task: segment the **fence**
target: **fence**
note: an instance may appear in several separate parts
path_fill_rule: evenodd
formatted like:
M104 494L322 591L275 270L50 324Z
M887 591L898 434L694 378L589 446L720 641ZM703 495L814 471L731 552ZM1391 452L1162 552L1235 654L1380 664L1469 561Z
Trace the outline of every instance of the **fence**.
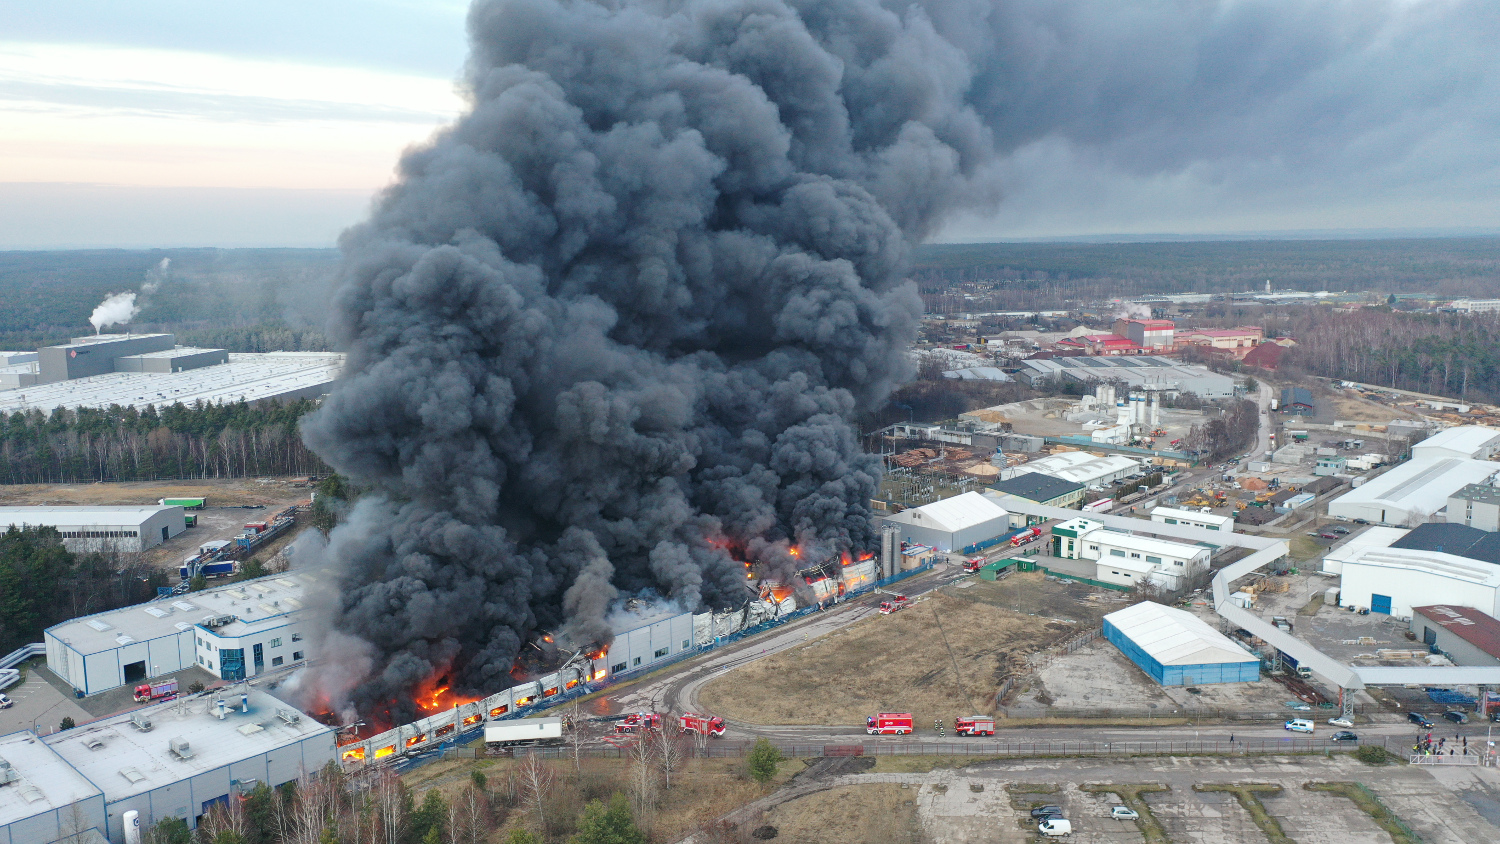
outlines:
M1360 746L1370 745L1386 748L1386 739L1356 742L1339 742L1288 737L1279 739L1217 740L1100 741L962 742L894 742L835 744L774 744L785 758L807 758L858 756L930 756L1031 758L1054 757L1105 757L1227 755L1269 755L1350 752ZM714 742L705 747L692 749L689 754L704 758L742 758L748 756L754 744L749 742ZM575 750L568 745L531 748L515 748L493 753L498 756L534 754L544 759L571 759ZM591 747L578 748L578 756L589 758L629 758L630 747ZM484 758L492 753L482 748L454 748L442 752L441 759L465 759Z
M46 648L44 643L34 643L23 646L0 659L0 691L19 681L20 672L15 666L33 657L45 655Z
M999 706L1000 712L1008 718L1043 720L1183 720L1255 722L1280 723L1290 719L1311 717L1307 712L1294 710L1272 711L1253 711L1206 707L1192 707L1175 709L1121 708L1106 707L1075 709L1048 707L1012 706Z
M1095 640L1101 635L1101 628L1091 628L1075 635L1060 643L1027 656L1026 661L1032 670L1040 670L1048 665L1052 660L1061 655L1074 652Z

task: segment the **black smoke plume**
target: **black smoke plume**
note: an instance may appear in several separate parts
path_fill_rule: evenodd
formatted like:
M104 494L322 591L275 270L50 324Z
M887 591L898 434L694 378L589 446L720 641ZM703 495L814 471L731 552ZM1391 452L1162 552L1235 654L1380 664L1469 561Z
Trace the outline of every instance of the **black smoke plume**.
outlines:
M889 12L870 2L819 4L803 10L769 1L607 5L560 0L478 2L471 13L470 113L402 161L401 179L342 243L347 260L332 323L350 355L347 376L305 428L308 442L338 470L372 489L331 537L328 553L343 570L344 592L337 625L375 646L375 674L353 693L360 706L401 700L413 685L441 671L464 693L488 693L504 686L518 650L536 630L556 630L578 645L610 638L605 618L617 596L653 592L696 609L742 603L749 595L740 558L786 567L793 544L831 551L871 547L869 501L879 481L879 460L861 453L850 418L883 398L905 377L920 301L902 275L909 241L926 235L945 208L973 194L974 176L989 156L987 132L963 100L967 65L919 11Z
M369 221L348 232L332 331L350 355L347 376L306 426L306 441L336 469L370 490L329 541L345 587L334 626L369 643L359 658L372 672L351 695L360 707L402 700L413 685L440 672L465 694L503 688L519 647L541 629L581 644L609 638L606 614L617 597L651 592L695 610L744 600L742 558L785 570L792 544L827 552L872 546L868 503L880 465L860 452L850 420L904 379L920 302L903 278L908 245L930 235L952 210L993 205L995 175L1017 151L1051 140L1130 173L1257 172L1246 163L1274 161L1285 170L1363 172L1421 150L1430 111L1454 102L1475 115L1495 110L1485 71L1457 78L1426 58L1449 55L1440 34L1493 31L1485 4L1258 2L1099 3L971 0L478 0L469 16L468 113L401 161L399 181L380 197ZM1493 42L1464 35L1460 55L1480 56Z

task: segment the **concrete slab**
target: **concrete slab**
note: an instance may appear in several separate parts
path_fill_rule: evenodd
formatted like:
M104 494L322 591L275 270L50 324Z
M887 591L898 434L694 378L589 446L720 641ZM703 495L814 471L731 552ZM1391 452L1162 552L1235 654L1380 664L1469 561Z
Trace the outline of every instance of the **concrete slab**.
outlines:
M94 717L77 704L73 697L50 684L35 669L27 671L26 679L21 683L7 688L4 692L15 704L11 707L0 711L0 735L32 729L43 735L56 731L63 717L70 717L80 724Z

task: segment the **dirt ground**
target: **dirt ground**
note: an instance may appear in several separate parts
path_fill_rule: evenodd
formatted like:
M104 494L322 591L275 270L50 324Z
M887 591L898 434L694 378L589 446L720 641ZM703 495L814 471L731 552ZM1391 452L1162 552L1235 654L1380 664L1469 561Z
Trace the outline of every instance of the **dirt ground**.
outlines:
M915 802L919 790L896 784L870 784L839 788L811 795L777 806L766 815L764 823L777 828L776 841L788 844L914 844L924 840Z
M986 581L976 578L945 588L945 594L1032 616L1071 621L1086 625L1097 624L1103 614L1121 608L1131 601L1122 593L1077 582L1059 583L1047 580L1044 572L1013 572L1000 581Z
M957 715L992 713L999 684L1033 652L1075 633L1081 626L1007 610L981 601L938 594L922 598L906 610L887 616L873 615L829 635L737 669L707 684L699 694L705 709L741 722L782 725L862 725L868 715L878 712L913 712L917 729L927 731L935 718L948 726Z
M305 487L296 487L286 478L214 479L190 481L14 485L0 486L0 505L22 506L59 505L152 505L164 498L206 498L206 509L192 512L198 517L198 525L144 552L146 561L156 567L174 570L204 542L231 538L242 531L245 523L261 520L283 508L309 499L311 490ZM264 558L273 555L295 535L295 531L257 553Z
M1384 404L1359 397L1350 391L1334 395L1333 402L1338 420L1383 425L1387 424L1393 419L1420 419L1420 415L1410 409L1391 404Z

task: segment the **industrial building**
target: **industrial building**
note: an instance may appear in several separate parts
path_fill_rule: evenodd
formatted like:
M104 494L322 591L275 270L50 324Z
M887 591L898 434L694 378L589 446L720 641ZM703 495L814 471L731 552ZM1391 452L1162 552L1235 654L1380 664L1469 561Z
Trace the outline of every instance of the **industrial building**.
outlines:
M1467 458L1487 460L1500 452L1500 430L1482 426L1459 426L1441 430L1411 447L1412 458Z
M1362 519L1374 523L1402 526L1414 526L1424 522L1446 505L1451 494L1471 484L1485 482L1500 471L1500 463L1457 457L1415 458L1372 479L1329 502L1328 513L1330 517L1347 520Z
M1299 387L1282 388L1279 411L1295 415L1313 415L1317 412L1312 394L1308 389Z
M48 526L56 528L62 536L64 547L76 553L99 551L140 552L166 541L187 529L183 507L169 506L0 506L0 531L10 526Z
M1438 604L1473 607L1493 616L1500 613L1500 566L1446 552L1391 547L1387 548L1365 548L1345 558L1341 564L1340 603L1402 618L1411 617L1413 607Z
M107 827L104 794L99 788L66 762L46 743L31 731L0 736L0 844L49 844L60 841L97 844L104 841L103 832Z
M44 632L48 669L81 693L91 695L198 665L226 681L237 681L294 665L306 659L301 620L306 590L321 581L321 576L306 571L269 576L79 618L53 626Z
M1500 488L1489 484L1469 484L1449 496L1446 508L1446 515L1448 523L1456 523L1486 531L1500 531Z
M992 490L1050 506L1076 509L1081 505L1086 487L1079 483L1035 472L1026 472L991 485Z
M1161 686L1193 686L1209 684L1258 681L1261 660L1191 613L1152 602L1143 602L1103 616L1104 637Z
M1322 562L1321 571L1330 574L1342 574L1344 561L1367 549L1384 549L1408 534L1411 529L1377 526L1372 526L1352 535L1345 541L1327 550Z
M207 812L264 783L274 788L317 772L335 757L335 732L268 694L243 687L211 692L110 717L51 735L42 740L56 756L37 776L65 779L79 776L102 792L106 836L113 842L125 842L124 815L136 811L144 829L167 817L181 818L193 829ZM90 794L83 803L92 813L100 798Z
M161 407L177 403L191 405L198 401L210 404L239 402L284 401L325 395L343 368L343 355L332 353L273 352L262 354L228 354L227 364L171 373L119 372L27 388L0 391L0 413L36 408L48 412L59 406L104 408L115 405L143 410L150 405Z
M1204 399L1232 397L1235 393L1235 381L1232 377L1213 372L1202 366L1186 364L1170 358L1149 354L1145 355L1058 357L1022 360L1017 379L1033 386L1047 381L1073 381L1084 384L1103 382L1122 382L1129 388L1160 390L1171 398L1182 392L1191 392Z
M1151 521L1166 524L1177 524L1206 529L1228 532L1233 531L1233 517L1231 516L1185 510L1167 507L1157 507L1150 512Z
M1052 556L1064 559L1096 561L1093 580L1112 586L1131 587L1142 581L1149 581L1168 591L1179 590L1189 578L1208 569L1212 549L1202 546L1153 538L1104 528L1101 523L1085 518L1076 518L1052 526Z
M1041 474L1090 487L1100 488L1141 471L1142 465L1134 459L1120 455L1100 455L1079 451L1068 451L1033 460L1002 472L1002 478L1007 479L1028 473Z
M969 492L960 495L883 517L879 521L884 524L897 526L902 543L930 546L940 552L972 553L997 542L1011 533L1010 513L992 500L977 492Z
M1177 335L1180 343L1201 346L1225 353L1237 359L1243 359L1264 339L1264 330L1259 326L1242 326L1231 329L1194 329L1181 332Z
M106 334L79 337L66 344L38 349L39 375L38 383L47 384L115 372L117 359L121 358L171 350L175 345L175 336L170 334Z
M1500 666L1500 622L1490 615L1470 607L1441 605L1413 607L1410 629L1423 643L1444 653L1457 665Z
M1112 327L1114 334L1124 337L1142 348L1156 352L1169 351L1175 346L1174 332L1176 326L1171 320L1153 319L1116 318Z

